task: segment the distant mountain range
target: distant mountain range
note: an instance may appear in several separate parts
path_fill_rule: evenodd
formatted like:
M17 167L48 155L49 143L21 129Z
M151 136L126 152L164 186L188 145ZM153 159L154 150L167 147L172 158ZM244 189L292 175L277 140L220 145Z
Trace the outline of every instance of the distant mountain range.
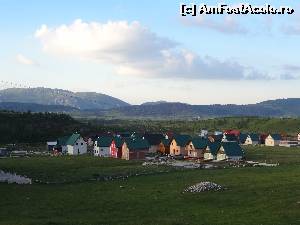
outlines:
M28 103L32 103L44 105L58 105L67 106L75 108L82 110L95 109L107 109L125 106L128 106L129 104L119 99L103 94L92 92L73 92L65 90L60 89L40 88L8 88L10 89L0 90L0 102L11 102Z
M60 89L40 88L20 89L22 88L13 88L0 91L0 109L4 110L42 112L64 112L72 114L79 114L83 116L91 115L109 118L142 118L165 119L207 118L234 116L251 116L274 117L296 117L300 116L300 98L293 98L272 100L261 102L256 104L238 105L231 104L223 105L218 104L212 105L191 105L183 103L159 101L157 102L149 102L139 105L131 105L119 99L106 95L93 92L72 92Z

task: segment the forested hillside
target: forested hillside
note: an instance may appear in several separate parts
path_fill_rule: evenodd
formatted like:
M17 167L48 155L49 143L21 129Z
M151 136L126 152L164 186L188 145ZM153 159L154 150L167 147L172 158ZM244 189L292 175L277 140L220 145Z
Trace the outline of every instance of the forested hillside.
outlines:
M7 143L30 142L39 142L54 139L62 135L69 134L70 132L79 131L84 128L81 123L75 120L71 117L67 115L63 114L47 113L26 113L16 112L0 111L0 143Z

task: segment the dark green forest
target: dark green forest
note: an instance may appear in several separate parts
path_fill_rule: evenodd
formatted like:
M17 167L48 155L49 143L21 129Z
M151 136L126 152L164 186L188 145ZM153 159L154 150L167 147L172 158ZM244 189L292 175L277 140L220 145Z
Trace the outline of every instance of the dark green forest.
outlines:
M54 140L59 137L75 132L79 132L84 136L89 135L93 135L108 131L115 132L133 131L140 132L163 132L172 131L178 133L185 133L193 135L199 133L202 129L206 129L210 131L230 129L238 129L244 132L275 133L287 134L294 135L300 132L300 118L271 118L249 117L231 117L191 121L181 120L124 120L84 119L75 119L66 114L56 113L40 113L22 112L0 111L0 143L30 143L43 142L49 140Z

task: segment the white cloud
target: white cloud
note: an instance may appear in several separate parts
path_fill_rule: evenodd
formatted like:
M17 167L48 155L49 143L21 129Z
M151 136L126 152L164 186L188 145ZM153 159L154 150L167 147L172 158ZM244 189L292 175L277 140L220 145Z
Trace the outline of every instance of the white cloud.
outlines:
M235 34L247 34L248 30L244 27L239 24L236 20L236 17L229 15L224 16L218 20L207 17L209 16L201 15L203 16L199 16L191 23L194 24L194 25L210 29L215 30L222 33Z
M17 62L18 62L25 65L38 65L38 63L19 53L20 54L17 54L16 58Z
M74 56L83 59L88 59L97 62L115 64L116 70L119 74L164 77L177 77L201 79L220 79L224 80L241 79L266 79L264 75L259 77L260 73L251 68L246 67L230 60L225 61L221 61L213 57L202 57L191 51L184 49L180 49L178 43L170 39L161 37L144 27L138 22L129 23L126 21L122 21L102 23L93 22L87 23L80 20L76 20L71 24L50 28L46 25L42 25L35 33L35 37L41 42L44 51L48 53L60 56ZM234 23L230 18L226 23L230 26Z

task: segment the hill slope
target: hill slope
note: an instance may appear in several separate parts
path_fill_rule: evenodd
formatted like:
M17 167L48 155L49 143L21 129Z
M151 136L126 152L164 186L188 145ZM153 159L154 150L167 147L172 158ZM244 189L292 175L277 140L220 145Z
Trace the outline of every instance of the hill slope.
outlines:
M113 115L117 117L138 117L161 118L188 118L195 117L206 118L215 117L238 116L251 116L274 117L295 117L300 116L300 99L297 98L293 99L284 99L272 100L259 103L255 104L241 105L235 105L231 104L227 105L192 105L181 103L166 103L146 104L122 107L123 108L117 108L104 111L104 115Z
M12 111L19 112L25 112L29 111L34 112L54 112L61 113L59 112L68 113L75 112L79 112L79 109L74 107L59 105L43 105L34 103L30 103L10 102L0 102L0 110Z
M123 101L113 97L103 94L92 92L77 92L75 93L70 91L58 89L42 88L32 88L28 89L24 88L8 88L10 89L0 90L0 102L9 102L32 103L44 105L59 105L68 106L84 110L89 109L108 109L117 107L128 106L129 104Z

